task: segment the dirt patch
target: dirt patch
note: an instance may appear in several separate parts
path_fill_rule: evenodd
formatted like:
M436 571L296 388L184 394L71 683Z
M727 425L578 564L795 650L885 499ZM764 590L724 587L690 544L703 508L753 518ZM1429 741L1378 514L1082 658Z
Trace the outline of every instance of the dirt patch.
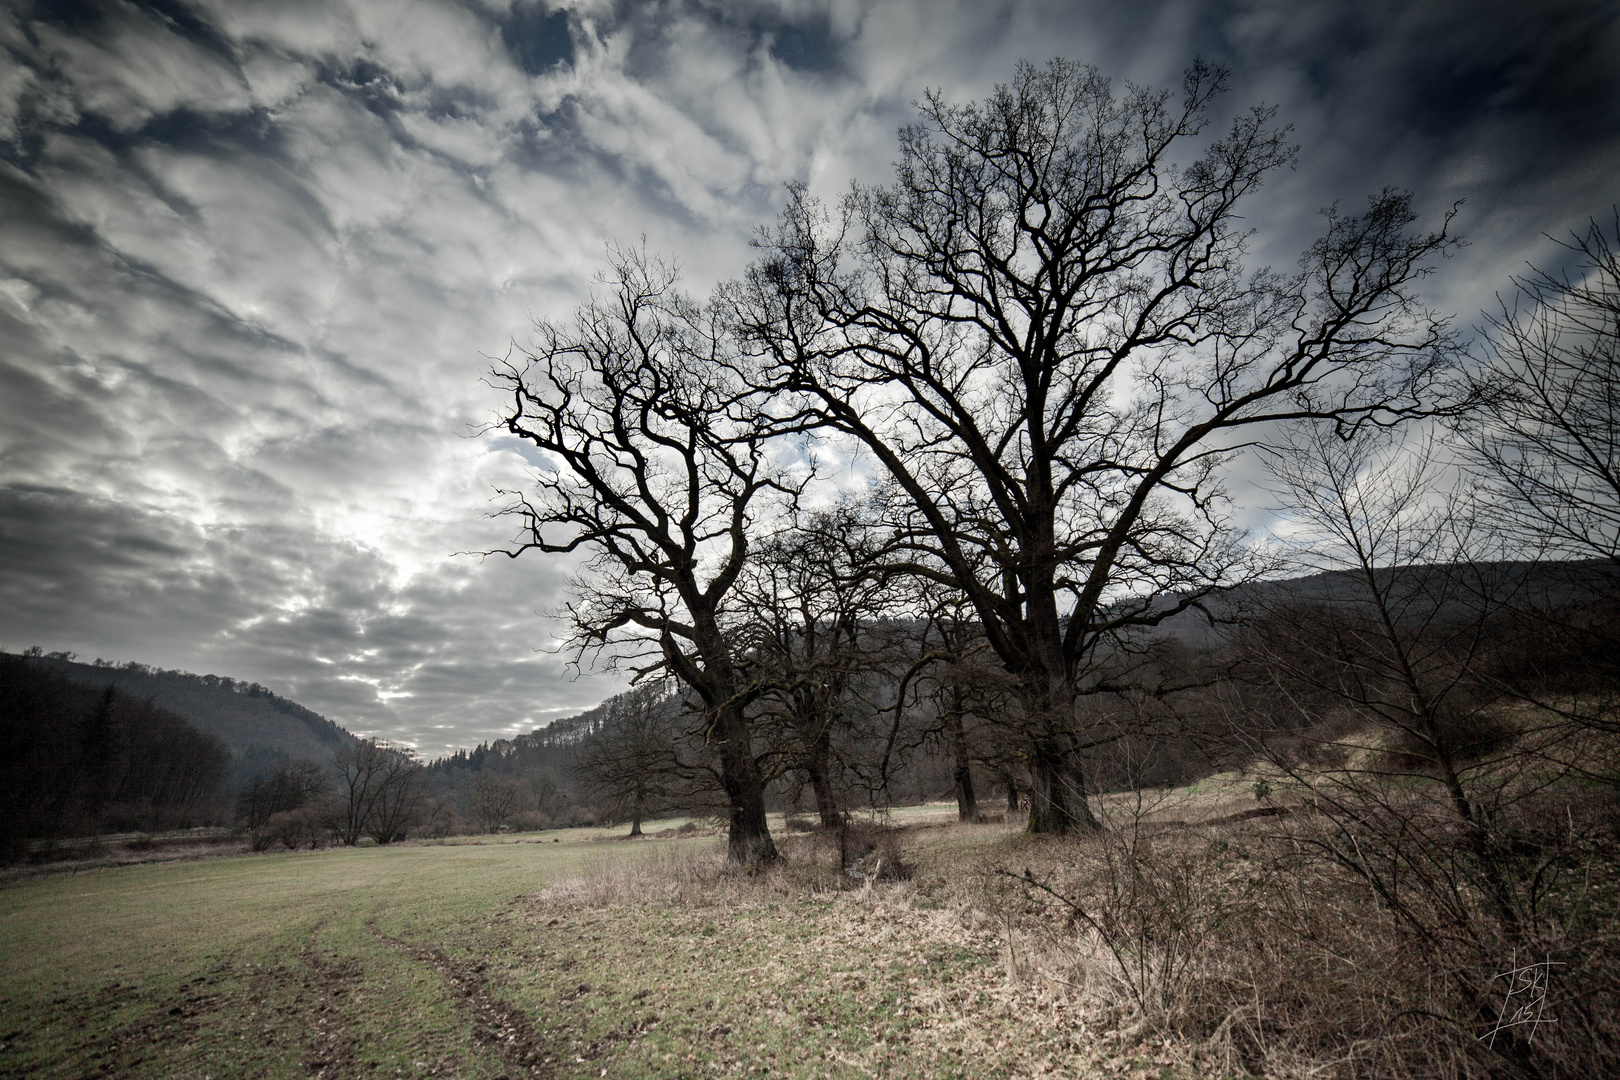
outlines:
M495 996L490 987L485 962L457 962L438 949L421 948L384 933L373 926L370 931L375 939L432 968L452 989L453 998L459 1008L472 1016L471 1036L475 1044L491 1051L499 1058L508 1075L541 1078L551 1077L555 1073L547 1062L548 1046L535 1029L526 1014Z
M303 1063L311 1080L323 1080L350 1072L358 1066L358 1042L344 1019L343 999L351 994L362 973L360 965L355 959L336 962L321 957L311 945L306 945L301 954L302 985L295 988L294 1003L282 1010L285 1017L306 1023L308 1045L303 1056Z

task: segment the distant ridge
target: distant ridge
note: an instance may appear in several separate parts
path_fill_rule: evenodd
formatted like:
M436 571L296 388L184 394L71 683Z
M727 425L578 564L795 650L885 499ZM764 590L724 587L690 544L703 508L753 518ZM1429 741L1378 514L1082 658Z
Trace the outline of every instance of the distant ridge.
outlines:
M483 743L471 749L461 749L430 762L431 767L439 769L469 768L475 770L483 768L487 760L516 761L536 756L549 759L549 755L564 754L600 731L611 706L621 695L616 695L577 715L553 721L529 733Z
M283 757L305 758L325 763L335 750L356 738L351 733L312 710L276 694L261 685L210 674L202 675L132 663L116 665L102 661L89 665L75 661L70 653L36 655L34 663L59 671L73 681L95 685L111 685L133 696L152 699L160 706L177 713L199 729L218 736L232 752L236 777L269 769Z
M1448 590L1437 591L1460 599L1472 595L1470 590L1487 589L1502 601L1510 597L1553 608L1614 595L1620 590L1620 571L1608 560L1498 561L1448 565L1405 564L1376 570L1377 577L1387 580L1392 574L1404 575L1407 588L1422 587L1428 580L1438 587L1450 577L1457 577L1458 584ZM1229 624L1265 610L1271 604L1288 602L1357 601L1364 596L1365 584L1358 570L1342 569L1283 579L1262 579L1212 593L1202 602L1203 611L1189 610L1164 621L1157 629L1196 650L1217 647L1228 632L1219 624ZM1420 605L1409 607L1409 614L1422 615L1429 611Z

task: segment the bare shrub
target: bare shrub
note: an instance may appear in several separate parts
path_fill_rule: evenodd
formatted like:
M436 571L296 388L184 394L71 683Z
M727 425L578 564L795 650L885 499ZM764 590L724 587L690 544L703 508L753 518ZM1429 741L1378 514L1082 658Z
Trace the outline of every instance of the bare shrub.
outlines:
M289 850L305 847L315 849L331 835L328 823L331 812L330 808L314 804L306 804L295 809L282 811L272 814L264 826L252 833L251 844L253 851L263 851L278 844Z
M1620 1062L1617 942L1610 915L1617 899L1612 872L1617 860L1613 812L1594 788L1550 791L1521 801L1504 834L1521 859L1527 909L1538 913L1533 934L1511 937L1492 917L1492 899L1467 872L1470 844L1458 835L1442 846L1438 830L1414 837L1410 810L1383 826L1369 818L1351 832L1335 816L1295 806L1292 813L1208 826L1155 826L1131 817L1102 834L1061 848L1025 846L1026 866L998 873L980 898L981 909L1003 922L1009 980L1045 984L1100 1010L1119 1029L1160 1031L1203 1042L1228 1069L1265 1077L1539 1077L1615 1075ZM1497 1031L1509 983L1498 976L1528 959L1554 962L1546 1011L1557 1023Z

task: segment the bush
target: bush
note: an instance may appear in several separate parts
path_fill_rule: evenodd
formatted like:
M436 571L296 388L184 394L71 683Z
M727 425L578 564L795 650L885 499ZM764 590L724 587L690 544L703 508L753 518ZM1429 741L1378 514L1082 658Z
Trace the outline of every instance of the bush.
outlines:
M1619 904L1620 830L1600 788L1559 787L1519 801L1500 820L1502 850L1512 853L1524 919L1514 926L1499 919L1467 839L1412 804L1382 818L1368 811L1355 820L1324 810L1200 826L1116 819L1106 832L1064 845L1026 849L1030 868L1003 873L988 905L1007 926L1010 977L1065 987L1108 1015L1112 1025L1174 1033L1217 1049L1229 1071L1264 1077L1507 1078L1620 1075L1620 943L1610 914ZM1501 1015L1509 984L1500 977L1526 957L1555 963L1546 1012L1557 1023L1490 1032Z
M289 850L305 847L313 850L331 835L328 820L331 811L317 805L306 805L290 810L281 811L271 815L265 825L252 833L251 846L254 851L263 851L278 844Z

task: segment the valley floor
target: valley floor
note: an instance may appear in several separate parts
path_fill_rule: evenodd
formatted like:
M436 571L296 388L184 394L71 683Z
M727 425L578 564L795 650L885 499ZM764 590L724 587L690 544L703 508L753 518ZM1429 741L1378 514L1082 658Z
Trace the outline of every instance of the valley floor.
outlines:
M610 843L582 830L468 842L274 854L103 869L16 882L0 890L0 1076L222 1079L229 1077L689 1077L723 1075L819 1077L1206 1076L1186 1049L1152 1046L1112 1030L1050 983L1023 977L1002 926L965 892L993 887L961 868L1017 860L1023 840L1001 825L960 826L940 807L900 815L911 881L857 880L837 868L839 856L826 837L782 836L788 865L754 878L723 870L714 836Z

